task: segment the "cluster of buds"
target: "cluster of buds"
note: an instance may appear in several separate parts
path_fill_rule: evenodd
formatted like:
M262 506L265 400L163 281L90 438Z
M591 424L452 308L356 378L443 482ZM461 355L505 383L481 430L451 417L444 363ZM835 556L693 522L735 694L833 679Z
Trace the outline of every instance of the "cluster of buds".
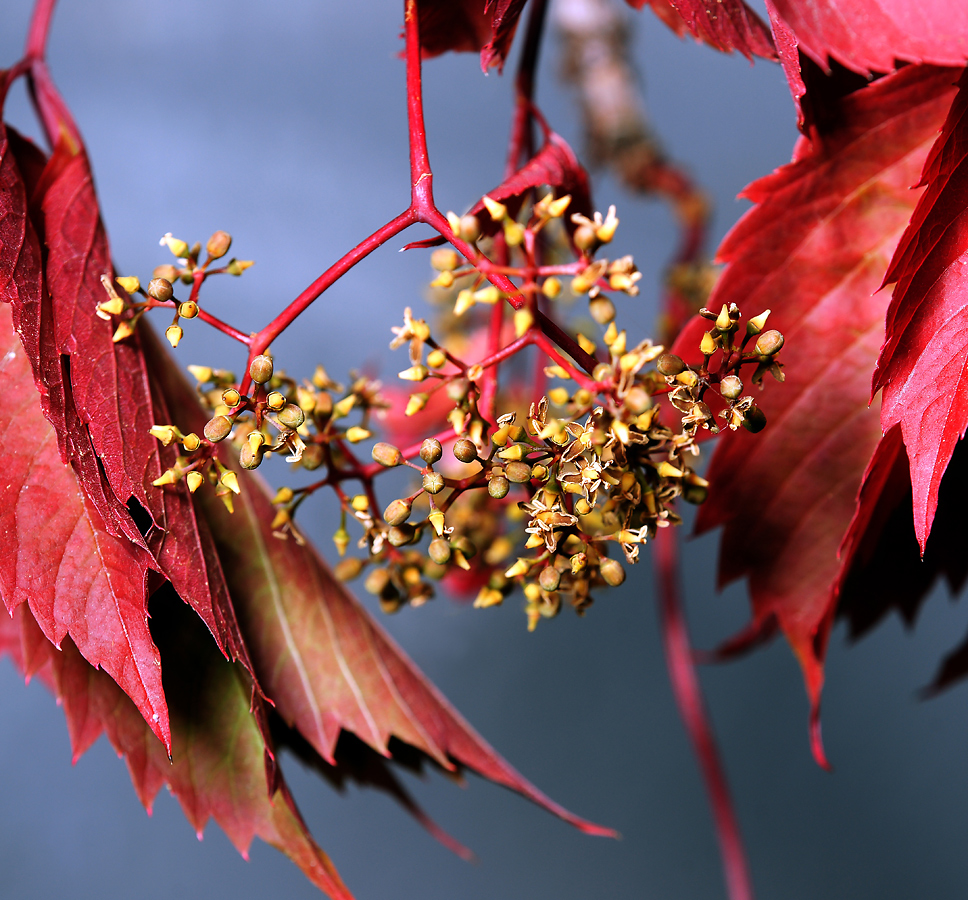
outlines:
M207 259L200 265L201 244L197 242L192 246L168 233L160 241L160 246L166 246L178 258L179 266L164 264L156 267L147 286L143 288L138 276L120 276L113 280L106 274L100 277L108 299L97 306L96 312L99 317L117 323L113 338L116 343L133 335L140 317L148 310L159 307L174 308L174 316L171 324L166 328L165 335L172 347L176 349L184 335L181 321L197 318L200 311L197 301L198 291L203 281L210 275L223 274L241 275L254 262L232 259L223 267L211 267L215 261L225 256L231 245L232 237L224 231L216 231L206 243ZM174 285L179 282L192 286L189 299L180 302L174 295ZM118 293L115 283L123 289L124 297ZM141 300L132 300L139 295Z
M420 388L407 396L405 416L437 412L433 435L405 446L375 438L375 417L391 407L375 381L353 375L348 388L334 382L320 365L311 379L298 382L277 369L269 352L250 358L245 378L203 366L191 367L202 404L212 413L200 436L159 424L151 432L166 445L179 444L177 462L155 483L161 487L184 481L192 492L208 480L229 507L240 488L236 470L253 469L283 450L291 466L315 473L313 483L278 490L272 531L301 540L293 519L303 500L324 486L333 489L341 506L340 522L333 539L341 558L335 573L345 581L359 576L387 613L434 597L436 581L477 591L475 607L494 607L520 587L530 628L569 604L581 615L592 603L592 591L624 583L626 571L658 529L678 524L677 502L703 503L709 485L696 471L698 429L762 429L766 418L744 387L742 376L758 384L767 371L781 381L781 333L763 330L769 311L750 320L740 335L740 311L734 306L700 312L711 324L699 343L700 364L692 365L645 339L633 345L616 323L616 310L608 292L637 296L640 276L630 256L609 260L595 254L612 241L619 223L614 206L605 215L573 213L565 223L572 197L548 193L523 213L488 195L467 216L447 215L457 246L433 251L434 286L448 301L435 329L408 306L389 346L408 349L409 364L397 377ZM135 279L118 279L127 294L145 293L141 306L123 301L105 278L109 299L98 313L131 322L153 304L175 306L173 345L182 337L178 319L198 316L197 291L209 273L244 269L248 262L211 270L209 264L226 253L231 239L220 231L208 243L209 258L199 266L199 250L167 235L163 240L182 266L160 267L145 292ZM550 338L543 325L562 292L562 277L571 277L571 295L588 297L590 317L604 329L597 341L582 335ZM547 355L531 399L499 386L497 368L530 346ZM375 479L388 469L413 472L411 486L385 507L376 500ZM511 320L514 338L504 335L503 291L490 282L507 280L521 296ZM485 356L468 312L478 305L490 307ZM228 469L219 459L218 446L233 443L239 464ZM173 297L173 283L192 284L191 299L181 304ZM357 445L371 445L372 462L359 459ZM353 529L361 555L348 555ZM587 360L584 372L566 357ZM345 489L351 481L361 486L356 494ZM663 394L671 407L663 416ZM498 263L487 257L497 247Z

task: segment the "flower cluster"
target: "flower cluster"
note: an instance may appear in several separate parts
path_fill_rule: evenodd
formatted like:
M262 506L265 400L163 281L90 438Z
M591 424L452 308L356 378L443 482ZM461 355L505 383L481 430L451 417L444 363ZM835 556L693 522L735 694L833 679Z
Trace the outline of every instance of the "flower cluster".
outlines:
M324 486L335 491L342 513L333 539L342 558L336 574L345 581L365 574L365 586L388 612L429 600L441 578L454 590L476 590L476 607L497 606L517 588L523 590L529 629L567 603L581 614L591 603L594 589L619 585L657 529L680 523L676 502L702 503L709 485L696 471L698 430L742 427L758 432L766 421L741 377L758 384L766 371L783 380L776 356L784 341L779 332L763 330L769 310L741 327L737 307L700 311L709 322L692 365L646 339L633 343L616 323L615 295L637 296L640 276L630 255L609 260L598 253L612 241L619 223L614 206L605 214L568 213L572 198L549 193L513 214L509 205L487 196L467 216L448 215L454 245L432 251L434 326L405 308L402 324L392 328L391 349L407 348L409 364L397 376L412 387L405 392L356 375L344 388L318 366L311 379L297 381L278 369L270 352L250 355L245 377L203 366L192 366L200 400L210 414L202 435L184 435L173 425L159 424L151 431L161 442L180 442L182 453L156 485L186 484L192 492L209 480L229 507L240 487L237 473L281 453L293 467L314 473L314 481L277 492L274 533L301 540L293 519L304 500ZM100 315L119 318L118 340L146 309L165 304L176 309L168 340L176 347L181 337L180 319L202 315L223 326L198 307L198 291L208 274L241 272L250 262L212 270L210 263L228 251L229 236L218 231L208 243L209 258L199 266L199 249L165 236L181 267L159 267L146 292L131 278L116 280L128 295L145 294L145 302L136 305L119 297L109 279ZM555 321L566 295L587 298L589 316L603 329L597 339L566 333ZM392 469L412 471L412 486L385 506L377 500L376 479ZM189 300L179 303L172 286L179 281L193 286ZM371 461L358 454L359 444L370 448ZM231 461L218 447L234 446ZM362 555L346 554L354 540ZM387 439L372 443L381 427Z

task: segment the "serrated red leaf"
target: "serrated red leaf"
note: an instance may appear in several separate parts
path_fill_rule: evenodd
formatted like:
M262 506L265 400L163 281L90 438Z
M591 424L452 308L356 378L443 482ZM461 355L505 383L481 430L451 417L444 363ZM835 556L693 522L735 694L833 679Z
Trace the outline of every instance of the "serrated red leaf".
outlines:
M312 547L273 536L270 524L275 514L263 482L252 473L240 473L241 495L235 498L235 513L231 515L209 490L196 494L212 527L233 600L261 686L287 724L295 726L316 752L331 764L341 731L347 730L387 757L392 736L422 751L447 770L457 761L491 780L511 788L587 833L613 836L615 832L576 817L541 793L495 752L456 711L336 579ZM158 343L144 343L152 369L165 375L161 387L171 407L189 418L178 427L191 427L194 392L172 368L155 361L154 353L165 353Z
M255 835L289 855L313 883L335 900L353 900L329 859L311 838L284 782L273 785L266 766L267 745L250 709L251 685L242 666L225 661L194 614L168 591L167 598L153 598L153 624L165 663L165 678L172 716L172 756L170 762L165 748L148 730L141 716L112 680L89 665L67 638L59 652L46 643L47 659L57 694L64 708L76 758L103 730L119 754L124 755L139 798L149 810L158 791L167 783L199 836L210 819L215 819L244 857ZM0 615L0 650L13 644L12 634L19 625L24 632L39 631L23 606L18 611L19 623Z
M47 269L51 294L49 299L38 284L13 275L21 290L11 295L17 327L34 368L35 381L41 391L46 414L55 426L64 460L71 463L89 502L99 511L110 533L125 535L152 555L153 567L164 574L207 625L224 653L249 665L208 526L198 518L187 494L155 490L151 483L176 460L177 447L162 448L148 432L152 424L170 421L170 415L146 368L138 334L122 342L112 342L113 326L92 313L105 297L99 274L113 274L106 236L100 220L87 158L63 142L47 162L34 146L11 132L11 146L23 171L31 171L27 183L33 214L25 224L28 232L36 228L48 246ZM154 523L142 534L129 511L133 503L146 511Z
M491 66L502 68L515 33L517 22L528 0L417 0L421 49L424 56L431 57L449 51L481 51L481 66L485 74Z
M968 428L968 180L968 70L959 82L959 91L924 169L922 184L927 185L887 272L886 281L897 281L887 315L887 333L874 376L873 391L882 390L881 421L885 432L899 423L910 463L915 528L922 551L931 530L941 480L957 443Z
M801 663L815 716L818 709L826 641L836 604L836 585L844 562L837 551L854 513L856 497L866 466L881 436L877 411L869 409L865 373L872 366L881 344L886 297L875 293L917 197L910 190L952 97L951 70L911 66L842 99L825 132L817 130L812 141L800 140L793 162L750 186L744 195L757 204L728 235L719 250L719 260L729 263L708 304L713 308L734 302L750 314L773 308L769 326L778 328L787 338L781 355L787 382L769 385L757 401L767 415L767 429L755 436L740 432L725 435L715 450L708 475L713 486L696 522L700 532L723 525L719 577L722 584L744 576L749 582L756 624L775 617ZM822 753L815 731L815 752Z
M820 0L771 0L778 14L795 35L800 48L825 69L830 57L856 72L866 74L893 71L898 61L958 66L968 60L968 5L947 0Z
M660 19L680 37L687 31L697 39L718 50L728 53L736 50L748 59L758 56L768 59L777 59L770 30L750 7L742 0L626 0L637 10L649 5Z
M169 747L171 738L160 668L160 658L148 630L145 581L152 561L145 550L107 531L99 512L78 487L73 471L62 463L51 425L43 415L29 360L14 330L10 304L0 304L0 370L6 389L5 402L0 408L0 440L4 445L4 465L0 481L0 535L5 551L0 557L0 595L9 612L26 602L48 640L59 645L69 634L90 664L103 667L128 694L159 738Z

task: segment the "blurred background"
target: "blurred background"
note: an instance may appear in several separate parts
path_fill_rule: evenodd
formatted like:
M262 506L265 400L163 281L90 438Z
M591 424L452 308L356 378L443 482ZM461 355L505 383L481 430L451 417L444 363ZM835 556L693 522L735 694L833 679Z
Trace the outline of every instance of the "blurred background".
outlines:
M244 330L255 330L353 244L404 208L408 198L400 1L295 0L270 6L265 0L60 0L48 53L52 70L87 140L116 262L123 273L145 277L169 256L157 241L167 231L193 243L222 228L234 235L233 253L258 263L240 279L215 280L202 294L206 307ZM469 775L465 790L436 775L406 783L429 814L480 857L469 865L439 846L386 797L352 788L339 796L287 758L283 766L313 832L360 900L398 898L567 900L590 897L702 900L725 896L714 832L696 764L673 705L661 651L648 551L622 589L603 593L583 621L566 611L528 635L519 599L483 612L442 598L380 621L482 734L536 785L576 813L620 830L620 842L586 837L515 796ZM960 640L968 615L939 593L927 603L913 636L893 617L860 645L848 647L841 627L831 641L823 730L834 774L816 768L807 745L807 707L796 663L781 642L733 665L702 670L703 682L728 771L760 899L964 897L968 888L963 845L968 816L966 687L926 703L915 699L943 654ZM256 841L246 864L214 825L199 843L171 796L160 796L150 819L136 800L124 765L103 739L73 767L63 716L40 683L27 686L6 659L0 663L0 898L316 898L316 891L284 856ZM670 151L715 200L714 244L746 208L733 198L747 183L789 160L796 135L793 109L779 66L722 55L672 34L649 13L628 13L652 121ZM337 378L363 363L389 380L404 363L386 348L406 304L423 314L425 285L432 276L425 251L398 254L402 239L391 242L341 281L273 349L291 373L308 374L319 361ZM482 76L476 55L446 55L425 65L428 130L440 208L461 211L500 181L511 101L514 54L505 76ZM642 295L619 306L620 321L649 335L661 273L676 245L676 226L665 206L631 197L606 175L594 182L598 208L617 203L622 221L615 250L633 253L644 274ZM715 536L686 543L685 576L693 642L712 646L746 623L749 608L741 586L715 593ZM559 81L559 49L552 37L543 48L537 98L550 123L581 152L582 139L572 95ZM187 330L178 361L241 367L240 351L200 325ZM5 0L0 29L0 66L18 59L29 15L29 0ZM303 524L328 554L335 524L326 505L307 506ZM8 120L36 136L22 86L8 101Z

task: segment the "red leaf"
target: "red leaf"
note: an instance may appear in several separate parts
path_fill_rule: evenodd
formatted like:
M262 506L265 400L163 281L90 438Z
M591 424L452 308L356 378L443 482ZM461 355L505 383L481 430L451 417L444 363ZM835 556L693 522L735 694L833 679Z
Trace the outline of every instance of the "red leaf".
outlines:
M634 8L639 9L648 4L660 19L680 37L687 31L699 40L718 50L728 53L736 50L751 60L754 55L769 59L777 59L770 30L750 7L742 0L626 0Z
M0 408L0 440L4 445L4 465L0 483L0 536L5 550L0 559L0 595L10 613L26 601L49 641L59 645L68 633L86 659L94 666L102 666L132 699L159 738L169 747L171 736L161 676L159 655L149 633L146 610L146 577L152 560L142 548L108 532L98 511L79 489L72 470L62 463L51 426L42 412L29 361L12 326L11 306L0 304L0 368L6 389L5 402Z
M72 464L89 501L98 509L109 532L122 534L151 553L154 568L163 573L209 627L223 653L249 664L208 527L198 519L187 493L159 491L150 484L176 460L176 447L162 448L148 432L152 424L170 422L170 414L152 385L140 345L141 333L115 344L112 325L93 314L105 296L100 274L113 274L106 236L101 225L86 157L61 144L42 169L40 150L11 132L11 147L31 177L28 181L35 216L25 224L29 231L35 222L48 247L47 271L51 294L49 301L37 284L15 277L25 287L12 299L18 331L34 366L35 381L43 394L45 412L54 424L64 459ZM131 508L145 510L154 524L142 534L129 512Z
M843 561L838 559L838 548L852 518L863 473L881 435L876 410L869 410L865 375L881 345L886 298L874 294L917 197L910 190L950 101L951 70L911 66L843 99L827 133L817 132L813 141L801 140L792 163L750 186L744 195L756 203L723 242L718 256L729 263L708 305L735 302L751 314L772 307L770 325L784 333L785 384L769 386L756 400L768 417L767 429L756 437L742 432L725 435L715 451L708 476L712 483L709 500L700 510L697 525L700 532L723 525L719 582L748 577L756 625L775 617L802 665L815 717L823 678L822 664ZM815 752L822 753L815 731Z
M481 65L485 74L492 65L502 69L513 38L518 20L527 0L417 0L420 40L423 56L430 57L449 51L481 51Z
M124 755L139 798L149 810L159 789L167 783L200 837L210 817L215 819L244 857L255 835L286 853L318 887L335 900L353 900L329 859L311 838L284 782L270 783L266 761L268 748L250 708L251 685L243 668L222 659L195 616L168 591L168 598L153 597L153 624L165 663L165 678L172 718L172 759L150 732L137 711L112 681L86 663L68 639L58 653L47 643L48 661L66 715L76 758L103 730L119 754ZM16 625L0 615L0 648L11 644L10 632ZM21 609L23 631L37 630L28 614Z
M858 73L889 72L895 69L897 60L940 65L962 65L968 58L968 4L946 0L811 0L772 0L778 15L795 35L800 48L816 62L826 69L829 56Z
M419 749L445 769L454 769L454 759L488 778L517 791L587 833L614 836L614 832L574 816L542 794L490 748L359 605L310 546L273 537L270 525L274 512L262 481L252 473L240 474L241 495L235 499L236 512L231 515L210 491L198 493L213 531L239 619L262 687L285 722L294 726L327 762L335 762L334 752L341 730L348 730L387 757L391 735ZM187 414L194 397L191 388L166 365L156 365L154 354L162 349L156 342L146 345L152 370L163 374L162 389L171 407Z
M926 163L921 183L927 185L884 280L897 282L887 315L887 339L878 359L873 391L882 390L882 428L886 431L899 423L910 462L915 529L922 551L930 532L937 504L938 488L955 446L968 427L968 213L968 72L965 73L941 134Z

